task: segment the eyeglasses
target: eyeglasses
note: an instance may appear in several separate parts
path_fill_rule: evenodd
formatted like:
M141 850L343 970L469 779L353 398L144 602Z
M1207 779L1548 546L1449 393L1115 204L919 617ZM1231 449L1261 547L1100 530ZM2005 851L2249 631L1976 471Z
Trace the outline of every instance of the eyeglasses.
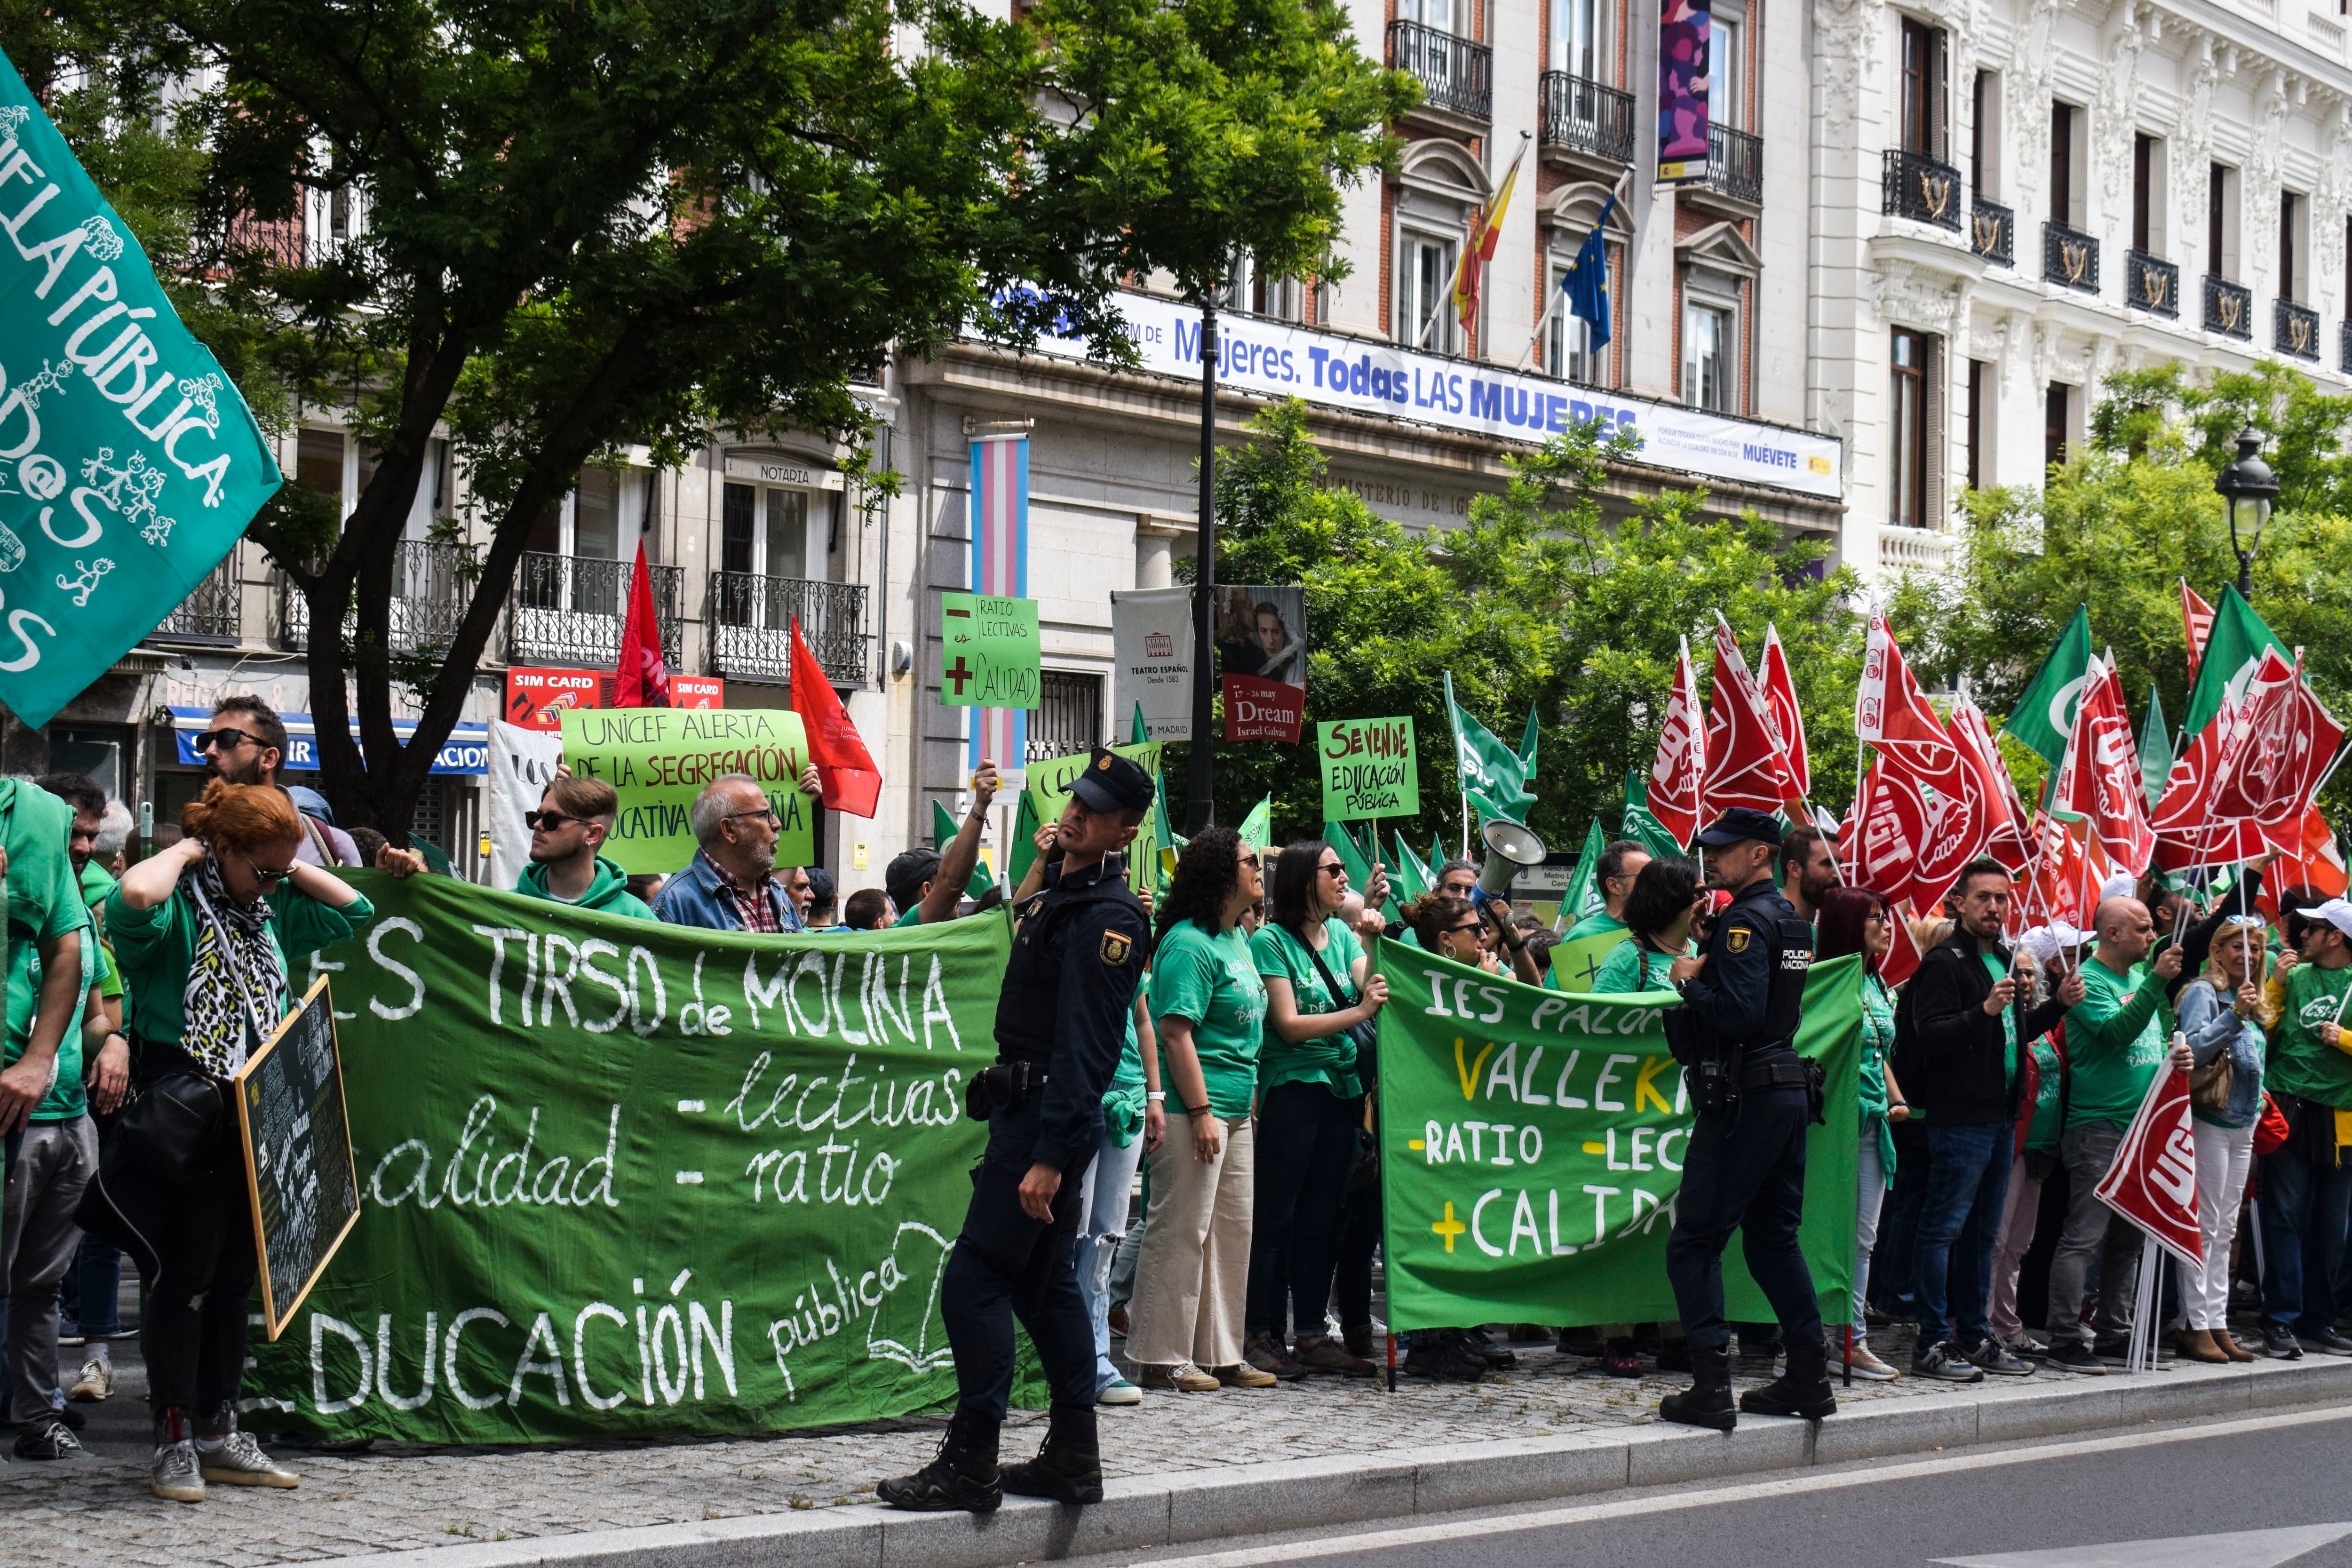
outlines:
M290 876L292 868L290 864L286 868L266 868L255 863L248 855L247 858L249 870L261 889L268 889L285 880Z
M259 744L257 738L247 732L232 728L224 727L202 732L194 738L193 744L195 750L201 752L216 748L224 752L232 752L247 743Z
M572 816L552 810L535 810L523 813L526 826L535 830L542 829L551 833L572 824L587 822L586 818Z
M769 806L757 809L730 814L720 820L731 821L741 818L763 818L774 825L781 826L781 818L772 806Z

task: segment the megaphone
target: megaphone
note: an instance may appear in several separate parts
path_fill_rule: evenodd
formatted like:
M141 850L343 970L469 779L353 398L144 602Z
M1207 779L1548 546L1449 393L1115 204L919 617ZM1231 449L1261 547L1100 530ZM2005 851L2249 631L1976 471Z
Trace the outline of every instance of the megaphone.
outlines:
M1481 824L1481 837L1488 853L1481 870L1477 889L1490 898L1504 894L1521 870L1546 863L1548 849L1539 837L1522 825L1494 818Z

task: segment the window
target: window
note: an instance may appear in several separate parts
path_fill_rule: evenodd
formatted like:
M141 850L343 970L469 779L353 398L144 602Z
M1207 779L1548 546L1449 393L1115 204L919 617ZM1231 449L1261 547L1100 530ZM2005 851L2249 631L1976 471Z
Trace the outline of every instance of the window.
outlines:
M1975 73L1972 100L1971 192L1976 195L1996 200L2000 191L1997 151L2000 144L1999 120L2000 110L2000 79L1996 73L1980 69Z
M2153 221L2156 195L2161 185L2158 166L2160 144L2155 137L2141 133L2135 135L2132 237L2132 248L2153 255L2157 249Z
M2069 446L2072 388L2062 383L2053 383L2048 386L2045 400L2045 468L2062 465L2066 461Z
M1903 151L1940 159L1944 147L1943 62L1945 35L1942 30L1906 17L1901 28L1901 132Z
M725 485L722 499L721 569L727 572L787 578L806 576L808 495L805 491L730 482Z
M2237 170L2216 163L2209 168L2206 270L2217 277L2234 282L2238 270L2237 243L2238 234Z
M1284 321L1301 322L1305 320L1305 291L1297 279L1270 278L1258 269L1254 258L1244 254L1234 269L1228 295L1229 309Z
M1453 311L1452 291L1457 241L1407 230L1402 242L1399 273L1402 283L1397 293L1397 337L1407 346L1442 353L1456 352L1459 329Z
M1452 33L1455 30L1455 0L1398 0L1395 13L1397 19L1417 22L1440 32Z
M336 498L339 503L343 500L345 438L340 431L302 429L298 436L295 479L297 487L306 491Z
M1709 66L1707 86L1707 103L1709 122L1740 128L1744 60L1740 47L1741 18L1719 5L1713 12L1708 31Z
M1553 294L1548 302L1553 306L1546 341L1546 363L1553 375L1585 385L1601 386L1612 384L1607 345L1596 350L1591 346L1591 325L1587 321L1571 315L1562 285L1570 271L1570 258L1556 258L1551 268ZM1612 297L1612 327L1616 325ZM1611 249L1604 243L1604 255Z
M1098 674L1045 669L1042 673L1039 708L1029 721L1025 749L1026 761L1035 763L1083 752L1102 742L1102 677Z
M1966 482L1970 489L1983 489L1987 471L1991 431L1987 425L1992 415L1993 390L1992 367L1987 361L1969 360L1967 395L1968 434L1966 454Z
M1603 77L1598 0L1553 0L1550 23L1551 68L1590 80L1601 80Z
M2279 219L2278 247L2279 299L2302 304L2303 289L2308 271L2305 258L2307 198L2297 192L2282 192Z
M1709 304L1689 303L1684 311L1683 398L1689 406L1722 413L1735 413L1732 390L1734 344L1731 310Z
M2049 221L2067 226L2075 226L2075 132L2079 111L2074 105L2053 101L2052 118Z
M1930 377L1935 341L1925 334L1899 328L1892 333L1890 390L1891 462L1890 485L1890 521L1898 527L1923 528L1934 526L1931 506Z

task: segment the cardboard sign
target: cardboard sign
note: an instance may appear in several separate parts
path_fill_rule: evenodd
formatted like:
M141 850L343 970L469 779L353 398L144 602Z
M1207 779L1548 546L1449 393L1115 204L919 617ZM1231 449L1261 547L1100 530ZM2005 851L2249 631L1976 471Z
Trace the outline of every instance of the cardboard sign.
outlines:
M602 852L631 874L676 871L689 863L698 847L688 819L692 802L709 784L728 773L746 773L759 784L781 821L776 850L777 866L803 865L814 858L813 799L800 793L798 778L810 759L802 720L789 710L698 710L672 708L636 708L606 710L572 709L561 714L564 761L577 777L603 779L620 794L618 817Z
M1030 710L1039 708L1043 686L1038 608L1036 600L947 592L941 595L943 650L940 692L942 705Z
M1407 717L1327 721L1318 724L1318 758L1323 779L1323 816L1327 820L1342 821L1390 816L1417 816L1420 809L1413 721Z
M322 975L267 1042L249 1058L234 1080L253 1215L267 1338L275 1342L358 1219L359 1194L327 977Z
M612 707L613 672L589 669L516 667L507 672L501 719L512 725L552 733L559 731L561 713L569 709L601 709ZM718 710L723 706L723 682L719 678L671 675L670 685L674 708L701 710Z

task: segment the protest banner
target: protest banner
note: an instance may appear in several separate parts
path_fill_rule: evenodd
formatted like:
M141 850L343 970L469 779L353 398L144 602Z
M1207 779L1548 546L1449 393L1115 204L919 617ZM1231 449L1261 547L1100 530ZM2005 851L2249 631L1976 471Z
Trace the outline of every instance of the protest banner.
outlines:
M1525 985L1384 940L1374 956L1391 990L1380 1018L1382 1172L1390 1323L1406 1329L1494 1321L1614 1322L1673 1319L1678 1311L1664 1272L1664 1253L1693 1118L1680 1068L1668 1052L1659 1016L1674 996L1570 995ZM1827 1121L1810 1130L1801 1239L1826 1321L1847 1321L1853 1248L1861 960L1851 956L1814 965L1808 979L1797 1048L1827 1068ZM1771 1319L1734 1245L1722 1258L1731 1318Z
M1230 742L1267 739L1297 744L1303 723L1307 667L1307 632L1303 589L1297 586L1218 586L1214 628L1221 694L1224 704L1224 739Z
M448 878L350 873L378 911L355 939L317 955L310 973L331 974L361 1201L361 1219L278 1343L257 1346L245 1384L249 1426L328 1437L496 1445L770 1431L894 1416L950 1402L956 1390L938 1302L941 1270L964 1212L985 1127L962 1117L963 1085L995 1056L992 1025L1011 928L1002 914L879 933L783 938L659 925L474 888Z
M746 773L760 784L781 822L775 853L778 866L803 865L814 858L813 800L799 792L799 773L809 759L803 721L790 710L764 709L711 711L658 708L566 710L561 715L564 761L577 777L603 779L620 792L619 816L601 852L631 874L676 871L688 863L698 847L688 817L692 802L704 787L724 774Z
M1417 761L1412 720L1409 717L1326 721L1318 725L1318 756L1323 777L1323 816L1338 822L1385 816L1418 816L1420 809Z
M1092 752L1085 752L1030 764L1026 772L1025 799L1036 825L1059 821L1072 783L1090 763ZM1135 839L1128 847L1129 883L1139 892L1153 888L1160 841L1158 813L1147 813ZM1161 768L1162 743L1157 741L1118 745L1109 749L1139 764L1157 781ZM1013 863L1025 872L1027 862L1015 857Z
M1037 601L1028 599L948 592L942 595L943 639L941 705L1034 710L1042 700L1042 666ZM1018 758L993 758L1003 767L1018 765Z
M185 330L131 229L101 195L22 79L0 56L0 184L12 184L5 226L14 257L0 268L0 574L6 575L5 631L0 631L0 698L22 724L37 731L166 617L215 568L282 480L267 439L216 359Z
M1181 742L1191 738L1192 691L1192 588L1180 587L1111 592L1114 656L1113 711L1141 713L1147 739Z

